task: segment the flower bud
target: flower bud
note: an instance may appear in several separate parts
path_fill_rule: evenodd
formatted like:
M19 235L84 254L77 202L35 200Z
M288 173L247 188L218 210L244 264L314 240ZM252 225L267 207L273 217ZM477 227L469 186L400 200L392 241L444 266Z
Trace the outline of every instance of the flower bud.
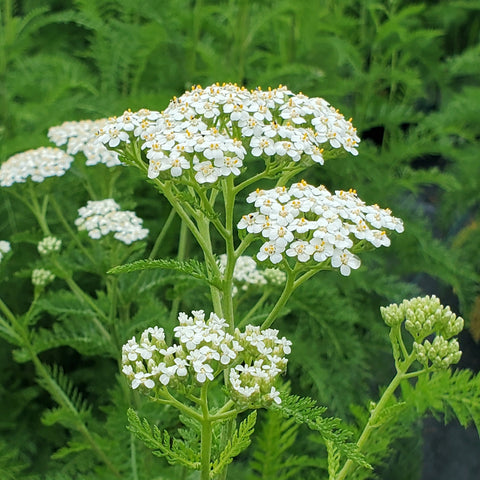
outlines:
M41 269L35 269L32 271L32 275L31 279L34 286L39 287L44 287L50 283L55 279L55 275L49 270L44 269L40 268Z
M52 236L48 236L42 239L38 244L37 248L40 255L45 256L60 251L62 243L60 239Z
M387 307L380 307L381 315L385 322L388 326L393 327L402 323L404 319L405 313L403 307L396 304L392 304Z
M447 340L440 335L435 337L433 341L425 340L422 345L414 341L413 348L416 359L427 368L431 367L435 369L445 369L459 361L461 357L461 353L457 339Z

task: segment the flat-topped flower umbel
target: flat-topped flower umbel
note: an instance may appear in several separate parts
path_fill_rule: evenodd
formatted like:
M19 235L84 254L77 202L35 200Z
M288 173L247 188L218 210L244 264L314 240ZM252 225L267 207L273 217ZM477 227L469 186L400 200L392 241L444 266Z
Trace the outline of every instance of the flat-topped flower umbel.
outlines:
M61 149L49 147L39 147L41 148L28 150L14 155L0 166L0 186L5 187L9 187L16 183L24 183L29 179L38 183L42 182L48 177L63 176L70 167L74 158L66 153Z
M261 234L266 240L257 254L257 259L263 261L268 259L274 264L278 264L287 257L295 258L299 262L305 263L311 260L319 263L328 260L333 268L339 268L342 275L348 276L351 270L360 267L360 259L351 251L362 241L367 242L376 248L390 245L390 240L386 234L386 230L393 230L399 233L403 232L403 221L391 215L391 210L381 208L377 205L366 205L354 191L337 191L332 195L324 186L314 187L303 180L287 188L283 186L268 190L258 189L247 196L247 202L253 203L257 210L242 217L237 226L238 229L246 229L248 233Z
M86 157L86 165L91 166L102 163L109 167L121 165L116 152L109 150L97 142L95 132L102 128L107 122L107 119L94 120L68 121L58 126L51 127L48 132L48 137L57 147L66 146L67 153L71 155L75 155L81 151Z
M128 245L135 241L143 239L148 235L149 231L142 227L143 221L132 211L122 211L117 203L112 198L98 201L88 201L87 205L78 210L79 217L74 221L79 230L86 230L91 238L98 239L111 233L114 233L114 238Z
M215 183L219 178L231 175L239 176L248 156L252 162L256 157L268 158L274 156L286 162L299 162L303 160L323 164L325 150L342 148L353 155L357 155L357 147L360 140L352 123L322 98L310 98L302 94L295 94L283 86L265 91L259 89L251 90L231 84L219 85L215 84L204 89L198 86L171 101L169 106L162 112L143 109L137 112L126 111L121 117L110 119L98 133L99 141L111 148L115 149L131 142L139 142L149 163L148 176L155 179L163 172L168 172L173 178L187 174L201 184Z
M203 310L192 311L191 316L181 312L178 317L179 325L173 329L180 343L167 346L164 331L161 327L150 327L142 333L138 343L134 336L123 346L122 353L123 372L130 381L132 388L161 395L164 387L169 386L183 394L190 386L199 386L212 381L225 370L229 368L227 386L232 400L242 407L257 407L281 402L274 384L279 375L285 370L287 363L285 356L291 352L291 342L284 337L278 338L278 330L270 329L261 330L259 326L247 325L243 333L237 328L233 334L228 333L228 323L212 312L207 319Z

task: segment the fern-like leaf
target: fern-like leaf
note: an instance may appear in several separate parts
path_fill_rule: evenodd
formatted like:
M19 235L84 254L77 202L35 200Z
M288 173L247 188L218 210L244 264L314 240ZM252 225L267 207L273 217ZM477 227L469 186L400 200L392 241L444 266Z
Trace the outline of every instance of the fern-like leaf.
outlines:
M91 448L89 444L79 442L75 442L71 441L72 442L68 442L66 446L62 447L52 454L51 459L61 459L73 453L81 452L87 450Z
M462 370L454 372L446 370L437 372L429 376L420 377L414 388L405 384L403 392L405 400L413 402L419 414L424 414L427 410L437 416L442 414L446 422L455 416L462 426L466 427L473 422L480 434L480 374L474 375L468 370Z
M315 400L308 397L301 397L294 395L289 395L281 394L282 401L281 404L272 406L271 408L277 409L286 417L291 417L298 423L304 424L314 431L318 431L324 440L332 443L343 455L362 466L366 468L371 468L364 456L359 450L356 443L350 441L352 432L344 427L340 419L332 417L323 417L327 407L321 407L317 406Z
M41 369L39 368L37 381L45 390L49 392L53 399L56 401L60 408L51 410L45 414L43 419L46 424L60 423L71 428L76 428L84 425L83 418L90 414L91 408L87 402L79 391L65 374L62 368L56 365L49 367L42 365Z
M180 261L173 259L163 259L147 260L140 260L127 264L117 266L110 269L107 273L112 274L127 273L140 270L153 269L166 269L175 270L181 273L206 282L210 284L217 284L217 282L211 280L205 267L201 262L193 259L185 261Z
M146 418L141 419L133 409L128 409L127 414L129 424L128 429L138 437L147 447L151 449L153 454L157 456L164 457L172 465L178 464L197 471L201 466L199 454L195 452L179 439L171 438L167 431L161 432L154 424L153 429Z
M246 419L241 422L237 430L235 431L218 458L213 464L211 472L212 478L221 473L225 467L231 463L234 457L238 455L250 445L251 441L250 437L254 431L254 429L257 417L257 412L254 410Z
M266 417L262 423L260 429L256 434L255 448L250 465L254 473L250 479L275 480L286 480L300 477L299 472L304 467L313 465L319 467L318 462L314 462L306 456L288 455L297 440L298 431L300 424L296 422L293 418L284 418L281 412L271 410L267 410Z

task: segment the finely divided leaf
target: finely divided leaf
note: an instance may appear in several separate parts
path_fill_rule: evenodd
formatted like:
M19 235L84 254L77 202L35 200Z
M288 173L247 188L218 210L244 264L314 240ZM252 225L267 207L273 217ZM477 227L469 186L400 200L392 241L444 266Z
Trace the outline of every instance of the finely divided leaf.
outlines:
M151 269L168 269L175 270L182 273L207 282L207 283L214 284L214 282L209 278L208 273L204 265L200 262L193 259L185 261L180 261L173 259L160 259L152 260L146 259L144 260L140 260L127 264L117 266L110 269L107 273L111 274L126 273L140 270Z
M171 465L178 464L197 471L201 467L199 454L190 449L183 441L171 437L166 430L162 432L155 426L151 427L147 419L141 419L133 409L128 409L127 414L129 424L128 429L133 433L149 448L153 450L153 454L157 456L164 457Z
M213 464L211 475L212 478L221 473L226 466L232 462L233 458L238 455L250 445L251 441L250 437L254 431L257 416L257 412L254 410L246 419L241 422L237 430L235 431L218 458Z
M323 417L327 407L321 407L317 406L315 400L308 397L301 397L293 395L281 394L282 402L280 405L271 405L275 410L279 410L286 417L291 417L298 423L304 423L311 429L319 432L323 439L332 443L335 448L349 459L354 461L366 468L372 468L366 461L363 454L359 450L355 442L350 442L351 432L344 427L340 419L331 417Z

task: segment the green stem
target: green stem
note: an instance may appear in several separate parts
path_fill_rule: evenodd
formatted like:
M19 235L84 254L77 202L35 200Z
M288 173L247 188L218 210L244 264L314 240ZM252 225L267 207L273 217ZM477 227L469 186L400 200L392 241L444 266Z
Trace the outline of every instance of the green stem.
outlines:
M223 182L223 190L225 209L225 226L227 233L225 240L226 251L227 259L226 266L223 277L223 294L222 301L224 317L228 323L231 331L234 330L235 324L233 302L233 278L236 259L236 255L233 236L233 219L235 198L233 176L229 175Z
M154 259L161 245L162 245L166 235L176 214L175 210L172 208L160 232L148 257L150 259Z
M0 299L0 308L4 313L8 320L14 325L16 322L17 321L15 316L1 298Z
M371 413L370 417L361 434L357 442L358 450L362 451L367 443L371 434L378 426L378 421L381 415L392 396L400 384L402 380L420 375L423 371L412 372L407 374L408 369L415 359L412 353L401 365L400 369L390 383L377 404ZM338 474L336 475L335 480L343 480L352 470L355 466L355 461L348 459Z
M181 222L180 233L178 251L177 256L177 260L180 261L184 260L186 258L188 242L188 229L186 223L183 221ZM170 325L174 324L177 317L182 297L179 293L174 298L172 302L170 313Z
M269 174L268 173L268 167L266 170L247 179L235 187L234 192L235 195L250 185L262 179L267 178L268 178Z
M64 227L67 231L71 238L83 254L89 259L91 263L95 265L96 261L90 253L84 246L80 240L78 236L71 227L63 214L62 210L58 204L54 197L51 198L51 203L60 221Z
M202 418L201 425L202 423L201 436L201 480L210 480L210 474L211 468L210 464L212 441L212 423L208 408L208 384L206 381L202 386L201 393L202 407Z
M207 213L209 219L214 226L218 232L224 239L228 238L230 234L230 230L224 226L217 217L217 215L214 209L214 204L216 196L212 190L211 198L209 200L207 197L203 187L201 187L196 181L192 183L192 187L199 197L200 198L201 206ZM230 179L233 185L233 180L230 175L228 178Z
M119 279L116 277L107 276L106 281L107 294L109 302L108 324L112 326L112 333L110 334L105 330L102 324L98 322L97 328L99 327L109 335L107 338L110 342L115 352L120 352L122 343L120 340L121 336L121 331L126 325L120 322L120 318L117 318L119 310L119 296L120 294L118 285ZM121 369L121 359L120 355L117 355L117 359Z
M203 420L203 416L192 408L184 404L178 400L169 392L167 387L165 387L160 391L163 398L153 397L150 398L158 403L171 405L188 416L200 422L204 421Z
M4 331L13 338L17 346L21 346L23 342L22 338L16 330L18 330L18 324L17 320L15 316L0 297L0 309L4 314L10 323L9 323L0 316L0 326L2 326Z
M265 302L270 295L272 291L268 288L266 288L262 295L255 304L243 318L239 324L236 326L240 329L241 329L247 325L249 321L255 313Z
M148 257L148 259L154 259L158 251L163 244L166 235L169 229L176 214L175 208L172 208L156 240ZM132 287L132 291L135 292L147 271L148 270L142 270L138 276Z
M98 307L90 296L83 291L73 279L71 275L64 271L60 264L55 260L55 265L61 275L61 278L66 282L70 289L75 295L79 300L85 303L91 307L106 323L110 320L105 313ZM112 345L115 350L116 346L113 342L110 334L96 316L91 317L97 328L106 340Z
M47 236L51 235L46 219L46 211L48 203L48 195L45 196L43 203L41 207L40 206L38 199L33 186L30 181L28 184L28 190L31 203L25 202L32 212L40 226L44 235Z
M238 259L238 257L242 255L242 254L254 241L258 240L258 236L254 234L250 233L246 235L238 246L235 251L235 258Z
M214 271L215 267L218 271L213 253L210 239L209 224L208 220L203 218L197 220L198 224L198 229L193 221L173 192L169 189L165 188L164 184L157 179L156 178L159 189L164 195L178 214L182 220L184 220L190 231L198 243L204 253L207 265Z
M294 271L289 269L287 272L287 280L285 284L284 288L281 294L273 308L268 316L261 326L261 330L269 328L276 319L289 298L294 291L295 275Z

